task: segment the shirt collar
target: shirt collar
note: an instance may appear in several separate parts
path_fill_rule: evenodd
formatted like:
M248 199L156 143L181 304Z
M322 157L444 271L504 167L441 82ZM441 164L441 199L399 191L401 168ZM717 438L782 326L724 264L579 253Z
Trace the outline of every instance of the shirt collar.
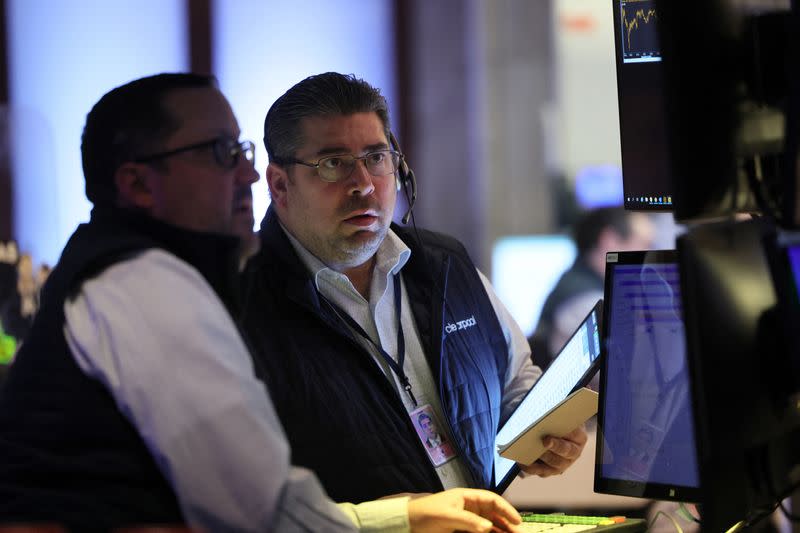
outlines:
M412 251L391 228L376 252L377 259L376 267L373 273L373 280L377 276L386 276L398 274L408 261ZM286 229L283 223L278 223L288 238L292 246L312 276L316 287L320 291L320 277L336 278L347 277L342 274L330 268L310 251Z

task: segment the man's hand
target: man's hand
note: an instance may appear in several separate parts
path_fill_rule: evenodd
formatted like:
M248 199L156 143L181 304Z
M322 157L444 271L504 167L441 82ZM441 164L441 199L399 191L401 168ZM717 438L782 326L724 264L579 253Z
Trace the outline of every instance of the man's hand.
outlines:
M582 452L588 439L586 428L582 425L561 438L548 436L543 439L544 444L548 451L536 461L529 465L521 465L522 472L545 477L561 474L576 461Z
M517 533L521 531L517 525L521 523L521 517L508 502L496 494L486 490L458 488L418 498L409 500L408 510L411 533L448 533L456 530L477 533L500 532Z

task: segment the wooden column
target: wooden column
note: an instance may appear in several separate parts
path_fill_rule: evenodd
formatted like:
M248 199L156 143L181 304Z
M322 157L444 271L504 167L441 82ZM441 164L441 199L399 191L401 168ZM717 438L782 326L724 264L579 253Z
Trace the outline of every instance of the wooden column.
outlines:
M213 74L213 51L212 47L213 31L211 0L187 0L187 24L189 43L189 52L190 58L189 67L192 72L203 74Z

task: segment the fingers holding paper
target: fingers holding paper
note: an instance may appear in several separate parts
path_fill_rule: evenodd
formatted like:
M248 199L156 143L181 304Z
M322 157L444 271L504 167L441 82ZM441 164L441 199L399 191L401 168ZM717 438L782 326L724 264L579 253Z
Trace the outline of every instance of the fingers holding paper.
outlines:
M529 474L545 477L562 474L568 468L579 458L589 437L584 426L582 425L562 437L547 436L542 440L547 450L538 460L529 465L521 465L522 471Z

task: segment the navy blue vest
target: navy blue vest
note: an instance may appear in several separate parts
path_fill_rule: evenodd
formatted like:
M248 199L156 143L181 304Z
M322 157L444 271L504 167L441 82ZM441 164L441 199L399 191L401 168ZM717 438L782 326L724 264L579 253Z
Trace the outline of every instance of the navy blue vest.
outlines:
M63 335L65 298L84 280L92 277L114 262L143 249L159 247L170 251L196 267L219 293L230 295L223 300L232 304L235 291L231 283L235 278L235 240L185 231L143 217L95 212L89 224L82 224L71 237L46 285L40 308L31 330L11 367L7 380L0 394L0 522L29 521L54 521L65 525L74 531L102 531L125 525L156 523L183 523L183 518L175 496L135 428L120 412L111 396L102 384L86 376L75 363Z
M359 502L401 492L434 492L443 488L396 391L354 335L321 299L309 274L279 226L275 212L271 207L262 224L260 253L249 262L244 285L245 303L241 323L251 342L260 375L267 385L292 447L293 463L314 470L333 500ZM503 332L476 270L463 247L455 239L421 230L421 243L402 228L392 228L412 248L411 258L402 271L425 354L434 376L450 430L477 486L491 487L493 451L499 416L508 351Z

